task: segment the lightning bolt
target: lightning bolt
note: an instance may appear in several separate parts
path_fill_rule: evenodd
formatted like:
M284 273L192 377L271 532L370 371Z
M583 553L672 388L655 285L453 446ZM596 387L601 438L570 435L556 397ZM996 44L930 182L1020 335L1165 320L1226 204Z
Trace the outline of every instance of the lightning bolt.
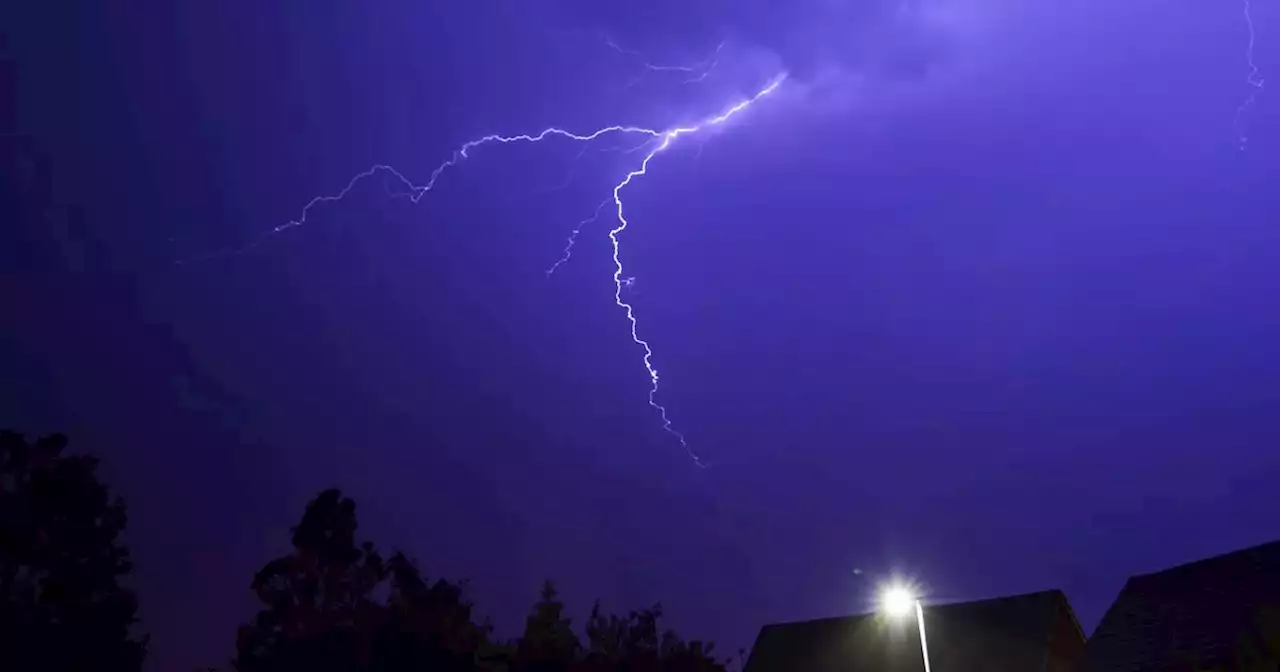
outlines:
M657 138L663 137L662 131L634 126L614 125L598 129L588 134L578 134L556 127L550 127L536 134L523 134L508 136L492 134L464 143L432 171L426 183L422 185L415 184L394 167L384 164L375 164L368 169L354 175L343 189L334 194L315 196L302 209L299 217L261 233L247 244L237 248L224 249L202 256L175 262L179 264L193 263L231 254L241 254L254 249L267 240L286 231L305 225L311 212L317 205L342 201L361 182L381 172L390 173L406 190L402 192L392 193L392 197L406 197L416 205L427 192L432 190L443 173L469 157L469 153L476 148L493 143L506 144L522 142L535 143L551 137L562 137L581 142L589 142L608 134L642 134Z
M615 304L625 312L632 340L643 349L643 364L650 380L648 404L660 414L663 429L675 437L697 466L705 468L707 464L690 447L684 435L674 428L666 407L657 402L659 375L652 362L654 352L649 342L641 337L634 307L623 299L623 289L632 285L634 278L623 276L619 237L630 225L625 216L622 193L636 178L646 175L653 160L671 147L678 138L722 125L777 89L785 79L785 72L752 96L738 102L720 114L693 125L660 130L630 125L611 125L583 135L554 126L535 134L503 135L491 134L464 143L432 171L424 184L417 185L392 166L379 163L353 176L343 188L334 194L315 196L303 207L298 217L266 231L242 247L218 252L177 263L188 263L217 256L247 252L270 238L306 224L313 209L320 205L343 200L360 182L380 173L389 173L404 190L396 192L387 191L394 197L405 197L415 204L434 188L444 173L470 157L470 152L488 144L537 143L554 137L587 143L609 134L648 136L645 144L625 151L629 153L649 147L636 169L630 171L612 188L612 198L604 198L591 217L580 222L570 236L562 258L547 270L548 276L569 259L574 242L582 227L596 220L611 200L616 214L616 225L609 231L614 265Z
M1256 104L1257 97L1263 88L1265 80L1260 77L1260 72L1254 58L1256 35L1252 14L1251 0L1243 0L1243 14L1248 36L1246 48L1246 61L1249 71L1246 78L1246 84L1252 88L1246 98L1238 107L1236 111L1233 124L1239 139L1239 146L1241 151L1245 150L1248 142L1248 135L1243 126L1243 118L1246 112Z
M552 275L559 267L568 262L571 257L572 250L578 236L585 225L595 222L599 216L604 207L609 203L611 199L607 198L600 202L591 216L579 222L571 232L561 258L556 261L546 272L548 277Z
M622 263L620 259L620 244L618 236L628 228L629 223L625 216L621 191L637 178L646 175L651 161L659 154L665 151L681 136L697 133L703 129L723 124L761 98L770 94L780 86L785 79L785 74L780 76L753 96L736 104L723 113L694 126L673 128L661 134L661 141L643 159L637 169L629 172L612 190L618 224L608 233L613 249L615 293L615 304L624 310L629 323L632 340L644 349L643 362L650 379L649 405L660 413L663 429L675 437L697 466L705 468L707 464L690 447L684 435L674 428L665 407L656 400L658 391L659 375L652 363L653 351L649 343L638 335L638 325L633 306L622 299L623 286L630 284L630 278L624 281Z

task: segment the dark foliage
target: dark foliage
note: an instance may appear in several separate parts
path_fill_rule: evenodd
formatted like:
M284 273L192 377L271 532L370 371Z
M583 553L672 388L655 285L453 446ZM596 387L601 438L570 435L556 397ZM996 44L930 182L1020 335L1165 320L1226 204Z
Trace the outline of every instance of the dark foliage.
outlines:
M0 431L0 669L17 672L26 670L111 671L139 670L146 651L146 637L136 638L131 633L136 621L137 604L133 594L119 585L119 580L132 569L128 550L117 539L126 526L126 508L96 477L97 460L89 456L63 456L68 440L59 434L28 443L21 434Z
M548 672L572 669L583 648L571 627L571 622L564 614L564 604L559 601L557 592L552 582L546 581L543 586L540 598L526 619L525 631L513 646L515 653L510 666L522 672Z
M625 618L602 615L597 604L587 622L585 644L574 632L553 584L548 581L526 620L524 632L513 642L496 642L488 623L477 623L461 584L443 580L427 581L410 558L398 552L384 560L370 542L357 543L355 504L336 490L326 490L309 504L293 535L293 553L268 563L256 576L251 586L264 606L253 621L240 629L234 666L241 672L260 672L303 669L321 671L377 671L608 672L722 672L725 665L712 657L710 644L686 642L672 632L660 630L661 606L634 612Z
M444 581L428 582L409 559L399 552L384 561L370 542L356 543L355 503L336 490L327 490L308 505L301 521L293 530L293 553L269 562L255 577L251 586L264 606L252 623L240 628L234 665L241 672L260 672L280 670L471 670L488 630L473 623L470 604L464 600L461 586Z
M722 672L725 665L711 657L711 645L686 641L660 628L661 606L633 612L624 618L592 610L580 640L552 583L546 581L518 639L497 641L488 622L477 622L462 583L427 579L410 558L398 551L385 558L370 541L357 541L356 504L337 490L325 490L309 503L292 535L293 551L264 565L250 584L262 607L251 622L239 628L233 667L240 672L421 672ZM126 526L126 507L97 480L95 457L63 455L68 440L59 434L29 443L19 434L0 432L0 671L131 672L141 669L148 639L135 636L137 602L118 582L132 570L129 553L118 538Z
M712 656L713 644L696 641L685 641L670 630L661 630L659 624L662 614L662 605L632 612L625 618L601 614L598 603L593 608L587 623L588 648L578 670L585 672L622 671L643 672L658 670L669 672L712 672L725 670L725 665Z
M721 672L726 665L712 657L712 646L698 641L686 642L670 630L661 630L662 605L632 612L626 617L602 614L598 603L594 605L585 627L586 641L582 643L573 631L570 619L564 615L564 609L552 582L545 582L540 597L527 618L525 632L512 646L516 653L508 668L516 672Z

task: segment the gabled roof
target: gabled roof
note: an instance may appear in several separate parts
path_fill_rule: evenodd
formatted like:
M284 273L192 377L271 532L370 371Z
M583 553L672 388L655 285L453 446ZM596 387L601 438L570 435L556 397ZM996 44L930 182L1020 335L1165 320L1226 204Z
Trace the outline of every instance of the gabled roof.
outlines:
M1132 671L1209 664L1232 660L1243 636L1249 632L1264 607L1280 605L1280 542L1273 542L1130 578L1089 639L1088 654L1090 669L1100 672Z
M985 600L924 607L926 638L933 667L951 672L983 671L1038 672L1046 668L1049 643L1057 618L1070 618L1077 635L1079 628L1062 591L1053 590ZM763 626L743 672L918 672L924 669L915 617L889 620L874 613L852 616Z

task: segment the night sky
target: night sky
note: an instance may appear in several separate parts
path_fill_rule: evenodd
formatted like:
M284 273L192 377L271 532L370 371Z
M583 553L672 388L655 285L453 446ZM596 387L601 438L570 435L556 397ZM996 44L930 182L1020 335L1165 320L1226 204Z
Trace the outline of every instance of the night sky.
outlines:
M1280 99L1250 86L1242 2L962 0L780 0L239 2L8 3L0 13L8 104L0 261L1 425L34 434L57 430L105 458L105 478L130 503L130 533L153 670L223 663L255 606L248 585L256 568L287 549L288 529L320 488L338 485L359 502L362 531L385 548L405 547L432 576L470 577L472 595L505 635L515 634L544 577L558 579L579 621L595 596L615 610L662 602L682 633L747 647L762 624L864 610L876 575L915 576L937 600L1064 588L1088 633L1128 575L1279 537L1280 419ZM662 129L716 115L786 71L781 88L714 132L682 137L622 193L632 227L620 236L631 301L662 377L658 400L709 468L697 467L647 403L648 377L622 311L614 305L609 211L582 229L570 261L548 277L570 234L644 154L634 136L476 148L415 205L382 173L247 252L174 263L246 245L377 162L421 183L462 143L480 136L633 124ZM1280 4L1254 1L1258 76L1280 72ZM694 65L716 58L707 77L647 65Z

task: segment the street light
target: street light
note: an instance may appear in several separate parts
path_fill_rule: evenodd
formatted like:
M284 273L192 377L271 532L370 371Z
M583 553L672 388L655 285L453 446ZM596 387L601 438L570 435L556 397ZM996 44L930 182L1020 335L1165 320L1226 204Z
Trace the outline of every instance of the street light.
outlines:
M895 618L902 618L911 613L916 602L916 598L910 589L904 586L891 586L883 590L881 597L881 610L888 615Z
M914 610L919 630L920 640L925 672L931 672L923 613L922 603L910 587L903 585L891 585L884 588L881 592L880 602L882 612L893 618L905 618Z

